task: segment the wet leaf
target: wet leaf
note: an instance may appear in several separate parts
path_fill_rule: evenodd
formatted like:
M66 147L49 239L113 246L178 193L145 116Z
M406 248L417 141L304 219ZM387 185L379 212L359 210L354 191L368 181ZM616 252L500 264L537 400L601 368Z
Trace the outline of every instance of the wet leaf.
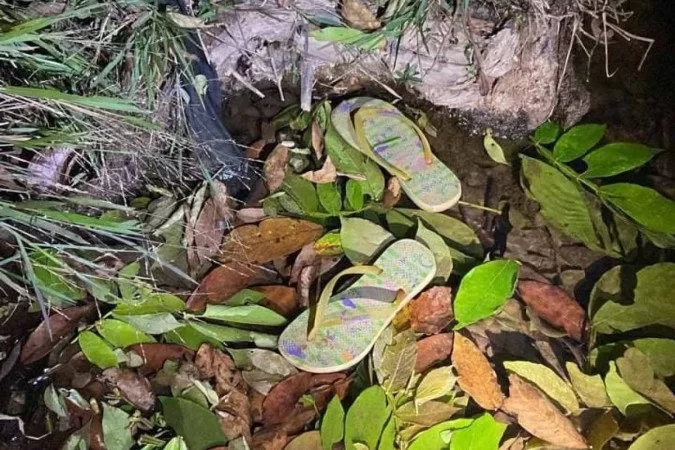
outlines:
M528 307L538 316L555 327L565 330L568 335L578 341L582 340L584 332L585 318L585 313L581 306L562 289L556 286L536 281L523 280L518 283L518 292L521 298Z
M440 235L428 229L424 226L422 221L418 217L418 225L416 239L430 249L434 255L436 263L436 272L435 279L439 282L446 282L453 270L453 262L451 253L449 248Z
M272 151L266 160L263 166L263 171L268 189L270 192L274 192L281 187L284 181L286 168L290 157L289 152L289 148L283 145L279 144Z
M346 204L350 210L355 211L361 210L364 206L364 194L362 186L360 183L352 179L349 179L346 184Z
M277 336L260 332L245 330L237 328L195 321L189 321L188 323L199 332L210 338L220 342L245 342L252 343L259 347L270 348L275 348L277 343Z
M601 408L609 405L610 403L607 396L604 383L600 375L589 375L582 373L576 364L571 362L566 362L566 368L571 382L577 394L586 406L593 408Z
M501 407L504 400L504 395L498 382L496 374L485 356L472 341L455 331L452 355L452 362L458 375L458 383L461 389L474 399L476 403L486 410L495 410Z
M323 209L330 214L336 216L339 214L342 209L342 198L340 192L334 183L327 183L325 184L319 184L316 189L319 201Z
M160 397L163 409L163 414L167 424L175 430L178 435L182 436L190 450L207 450L214 446L227 444L227 442L219 423L217 416L205 408L191 401L180 398L166 397ZM199 423L199 427L194 425Z
M454 313L458 323L456 329L461 328L490 316L499 310L513 294L517 280L519 266L515 261L507 260L498 260L482 264L471 270L462 280L454 300Z
M403 332L395 336L392 345L385 346L380 366L376 368L382 387L386 391L391 394L395 393L404 388L408 382L413 373L416 359L416 344L414 336L411 332Z
M605 377L605 385L608 396L611 401L626 417L644 411L650 404L649 400L632 390L624 380L618 374L615 362L610 362L609 366L609 370Z
M103 401L102 405L103 409L102 422L103 435L106 450L129 450L135 444L130 427L130 419L129 415L121 409L109 405Z
M459 418L438 424L418 434L414 439L408 450L447 450L451 442L451 438L455 430L463 429L469 427L474 421L474 419L468 418Z
M346 449L354 449L355 443L361 443L367 446L368 449L376 449L379 438L385 424L391 413L388 407L384 390L379 386L371 386L362 392L353 403L346 415L345 430L345 443ZM368 423L368 427L363 425Z
M265 264L277 258L283 257L301 249L305 245L313 242L323 234L323 228L319 225L303 220L287 218L272 218L261 221L258 225L246 225L238 227L225 237L221 250L221 261L225 263L233 261L239 261L251 264Z
M423 377L415 392L414 403L418 406L428 401L442 397L450 393L456 384L457 379L453 372L451 367L441 367L431 371Z
M185 302L175 295L168 293L153 293L139 301L130 301L118 304L112 312L117 315L143 315L159 313L173 313L182 311L185 307Z
M261 269L257 266L251 266L237 262L232 262L218 266L209 272L201 281L199 286L190 297L186 305L188 310L195 312L200 312L204 310L207 303L214 304L221 303L248 286L251 281L260 273Z
M436 334L448 326L453 319L452 304L452 295L450 287L435 286L423 292L419 297L409 304L409 318L412 330L417 333Z
M393 235L383 228L374 223L364 219L342 217L341 222L340 239L343 250L348 259L354 264L362 264L368 262L394 240Z
M280 326L286 324L287 320L282 316L270 309L257 305L236 306L220 305L207 305L206 310L201 317L208 319L221 321L229 323L269 326Z
M562 379L551 369L541 364L532 363L527 361L506 361L503 366L511 372L532 383L557 403L563 407L569 413L576 413L579 409L579 405L574 392L568 384Z
M337 171L335 166L332 162L329 156L327 156L323 166L319 170L307 172L302 174L301 177L313 183L320 184L332 183L336 181L337 175Z
M613 417L614 413L611 409L605 411L593 421L588 432L588 442L592 450L602 450L606 444L612 439L619 429L618 423L616 421Z
M320 256L333 256L342 255L344 252L342 246L339 232L329 232L316 241L313 245L313 248L316 254Z
M586 449L587 445L583 437L578 432L570 420L565 417L548 399L545 395L516 375L512 374L509 377L509 396L504 402L503 410L516 418L520 426L533 435L555 445L577 449Z
M556 160L563 162L569 162L581 157L601 140L606 130L606 126L602 124L584 124L573 127L564 133L557 141L554 147L553 155Z
M68 308L62 310L57 313L51 315L47 320L42 322L29 336L21 351L20 360L22 364L27 365L37 361L48 355L59 341L77 328L79 322L93 312L95 305L92 303L87 305Z
M561 131L560 126L553 122L547 121L537 127L534 134L534 141L537 143L547 145L545 144L550 144L556 141Z
M456 430L452 435L450 446L450 450L497 450L501 439L506 429L506 424L497 422L490 414L486 413L477 418L467 427Z
M155 407L156 398L148 379L131 370L127 369L112 368L104 370L101 379L113 387L119 390L122 395L126 400L137 408L147 412L151 410Z
M409 402L396 409L395 414L398 419L404 422L424 426L431 426L448 419L460 409L440 401L432 400L416 406L414 402Z
M132 326L122 321L111 319L106 319L96 323L96 328L99 334L102 336L115 347L119 347L124 348L135 344L144 343L155 342L155 339L148 335L138 330Z
M587 166L586 171L581 175L585 178L595 178L608 177L616 175L642 166L651 160L659 151L641 144L616 142L608 144L591 152L583 158Z
M344 425L345 415L344 410L339 398L336 395L329 403L321 422L321 440L323 450L332 450L334 445L342 441L344 434Z
M664 382L655 377L655 373L650 365L648 357L635 348L628 348L622 357L616 360L616 365L623 380L635 391L644 396L669 413L675 413L675 396Z
M183 323L177 321L173 315L169 313L160 313L156 314L136 315L115 315L116 318L128 323L138 330L148 334L160 334L168 332L181 327Z
M320 432L317 430L305 432L296 437L285 446L283 450L321 450L321 439Z
M648 431L637 439L630 447L629 450L662 450L675 441L675 424L671 424L654 428Z
M589 308L591 312L591 325L596 332L607 334L628 331L650 325L657 324L675 328L675 263L660 263L643 268L635 273L632 268L624 266L618 266L605 273L595 285L591 294L591 302ZM631 279L631 284L625 281Z
M492 136L492 132L489 128L484 135L483 145L488 155L493 161L497 163L506 165L510 165L507 161L505 157L503 148L497 142Z
M665 197L653 189L635 184L624 183L613 184L600 186L598 194L603 200L612 204L639 224L648 229L657 232L669 234L675 234L675 201Z
M453 333L443 333L422 339L416 343L417 353L414 370L418 373L424 372L437 363L447 360L451 355L453 347Z
M79 334L78 341L81 349L89 361L102 369L117 366L117 358L111 347L102 339L100 337L89 331L84 331Z

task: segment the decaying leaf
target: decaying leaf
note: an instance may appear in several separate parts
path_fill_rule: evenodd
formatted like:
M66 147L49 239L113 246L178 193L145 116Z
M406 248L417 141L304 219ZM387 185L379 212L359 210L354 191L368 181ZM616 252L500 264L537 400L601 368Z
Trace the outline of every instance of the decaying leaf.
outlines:
M391 177L387 182L386 188L383 199L383 203L386 208L392 208L400 201L401 197L401 187L399 179L396 177Z
M536 281L526 280L521 280L518 284L518 292L523 301L540 317L547 322L554 326L565 330L569 336L579 341L583 339L585 323L585 313L581 306L562 289L556 286Z
M256 223L260 221L266 217L266 214L263 208L243 208L237 211L236 216L239 221L245 224Z
M577 449L584 449L588 447L583 437L574 426L551 402L543 393L514 374L510 374L509 379L509 397L504 401L503 410L516 418L520 426L533 435L555 445Z
M594 450L602 450L607 442L608 442L612 439L619 429L618 424L614 418L614 414L611 409L604 412L595 419L591 425L587 435L590 447Z
M37 189L44 190L56 188L65 183L67 176L69 162L72 158L74 154L74 149L70 147L56 147L52 148L46 148L35 154L29 163L27 169L26 183Z
M381 26L380 22L370 10L363 4L361 0L342 0L341 5L341 13L347 24L356 29L366 31L377 29Z
M215 203L213 199L207 199L194 225L194 240L197 254L200 264L206 263L211 258L217 254L222 239L225 231L225 225L217 211Z
M655 373L649 362L649 358L636 348L630 348L625 351L624 355L616 360L616 364L620 374L623 379L632 389L641 394L671 414L675 412L675 396L664 382L655 377Z
M428 401L433 400L448 394L451 392L457 380L451 368L452 367L441 367L431 371L423 377L415 392L414 404L420 405Z
M126 400L137 408L147 412L153 409L156 401L156 397L151 385L147 378L129 369L111 368L106 370L101 374L101 379L110 386L119 390L119 391Z
M252 266L235 262L230 262L215 268L204 277L198 287L191 295L186 304L187 309L194 312L200 312L204 310L207 303L212 304L217 304L224 301L245 287L260 273L261 269L256 266Z
M272 151L266 160L263 167L263 171L269 192L274 192L282 186L285 176L286 166L290 158L289 148L279 143Z
M194 354L189 348L176 344L154 343L143 343L134 345L127 348L127 350L132 351L142 358L143 365L139 368L142 374L147 374L159 371L164 365L165 361L179 361Z
M458 333L454 333L454 347L452 353L452 362L458 374L458 383L461 389L474 399L478 405L487 410L495 410L500 408L504 400L504 395L497 380L496 374L485 356L472 341Z
M319 160L323 157L324 141L323 133L321 129L321 125L317 121L313 119L311 127L311 142L312 148L317 159Z
M262 305L269 308L287 318L292 316L297 310L299 306L298 304L296 290L291 287L280 285L272 285L270 286L257 286L252 289L264 294L265 296Z
M327 156L323 166L319 169L315 171L311 171L301 174L302 178L317 184L331 183L335 181L337 177L337 171L335 166L331 160L329 156Z
M422 339L416 343L417 351L415 366L415 372L420 373L424 372L436 364L448 359L452 353L453 347L453 333L442 333Z
M404 388L408 382L413 373L415 364L417 348L413 332L408 331L397 334L392 344L385 347L380 366L376 368L378 376L385 391L393 394Z
M600 375L588 375L583 373L575 363L567 362L566 368L573 386L580 399L588 406L592 408L601 408L610 405L606 392L604 383Z
M448 419L461 408L456 407L440 401L431 400L420 405L417 405L411 401L398 408L395 413L397 418L404 422L424 426L431 426Z
M309 221L287 218L270 218L264 220L257 225L244 225L236 228L225 237L221 250L220 260L224 263L236 261L252 264L265 264L277 258L283 257L301 249L305 245L313 242L323 234L323 227Z
M417 333L432 334L436 334L448 326L453 319L452 306L452 291L450 287L442 287L433 287L425 291L416 299L410 305L410 321L412 330Z
M579 404L572 388L551 369L541 364L538 364L527 361L505 361L504 366L507 370L516 374L535 385L557 403L563 407L569 413L576 413L579 409Z
M314 249L314 243L309 243L304 246L296 258L291 270L290 281L293 284L297 283L299 277L302 270L306 267L315 265L319 262L320 258L316 253Z

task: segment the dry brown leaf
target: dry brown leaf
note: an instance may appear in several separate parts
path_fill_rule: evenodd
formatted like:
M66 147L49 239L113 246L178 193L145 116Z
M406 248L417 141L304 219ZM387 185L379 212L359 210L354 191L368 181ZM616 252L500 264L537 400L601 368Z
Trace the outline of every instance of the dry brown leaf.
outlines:
M381 27L381 23L370 10L359 0L342 0L341 14L349 26L360 30L367 31L374 30Z
M182 360L192 356L194 352L188 348L178 344L154 343L146 343L142 344L136 344L126 348L126 350L136 352L143 360L143 364L139 369L142 374L154 373L162 369L163 365L167 360L176 361Z
M301 307L305 308L309 306L310 293L312 284L317 277L318 277L319 271L317 266L308 266L301 269L300 275L298 279L297 290L297 294L298 302Z
M301 249L305 245L314 241L323 234L323 227L314 223L304 220L288 218L270 218L264 220L257 225L251 224L238 227L225 237L221 250L220 262L227 263L233 261L238 261L253 264L265 264L277 258L283 257Z
M552 444L575 449L584 449L588 447L583 437L576 429L570 420L562 414L544 394L535 387L527 383L515 374L510 374L509 379L509 397L504 401L503 410L516 418L520 426L531 434Z
M262 394L254 389L249 389L249 400L251 415L252 419L254 423L262 423L263 417L263 403L267 395Z
M228 194L226 185L222 182L217 180L211 180L209 183L209 191L210 197L214 202L216 208L218 219L222 220L225 226L231 223L234 218L235 202L236 200Z
M396 177L391 177L387 182L386 190L385 190L383 198L383 203L386 208L390 208L396 205L400 201L401 197L401 187L399 179Z
M246 148L245 154L247 159L259 159L262 152L267 142L263 139L262 139L255 142Z
M527 280L523 280L518 283L518 291L521 298L531 309L535 314L555 327L563 329L571 337L578 341L582 341L584 333L585 321L585 313L582 307L561 288L549 284L536 281Z
M316 120L313 120L312 124L311 133L311 144L315 155L317 160L321 160L323 156L324 141L324 137L320 126Z
M217 254L225 231L224 223L218 214L214 200L211 198L205 202L194 226L194 236L195 248L198 258L200 264L204 264Z
M245 224L256 223L260 221L266 217L266 213L264 212L263 208L243 208L237 211L236 216L239 221Z
M74 154L74 149L70 147L55 147L41 150L34 155L27 167L26 183L38 189L49 189L65 183L68 175L68 168L69 162Z
M293 439L285 448L285 450L322 450L322 445L321 440L320 431L316 430L312 430L301 434Z
M263 171L267 187L270 192L273 192L282 186L285 176L286 166L290 158L289 148L279 143L272 151L265 162L263 167Z
M321 168L317 170L304 173L300 176L305 179L313 183L320 184L331 183L335 181L337 177L337 171L335 166L328 155L325 160L324 164Z
M415 371L419 373L424 372L436 364L445 360L450 357L453 347L453 333L443 333L425 338L417 342L417 353L415 367Z
M501 406L504 400L504 395L497 380L497 377L488 360L485 356L471 340L456 332L454 334L454 342L452 354L452 362L458 374L458 383L461 389L474 399L478 405L487 410L496 410Z
M432 334L438 333L450 324L454 317L452 310L452 291L450 287L439 287L430 288L424 292L416 299L410 303L410 322L412 330L417 333Z
M42 322L29 336L21 351L20 360L22 364L27 365L39 360L49 354L57 343L71 332L76 329L80 321L86 317L94 311L95 304L91 303L86 305L67 308L52 314L47 320Z
M286 445L290 440L290 438L285 430L281 427L278 426L271 429L262 429L253 434L250 446L250 450L283 450Z
M261 271L260 267L243 264L236 262L231 262L217 267L212 270L202 280L200 284L191 295L186 304L186 308L190 311L195 312L200 312L204 310L207 303L214 304L221 303L248 285Z
M290 280L291 284L297 283L299 277L302 270L306 267L315 265L319 263L320 256L316 254L313 243L309 243L304 246L296 258L291 271Z
M116 388L126 400L140 410L147 412L154 408L156 401L156 397L151 385L147 378L129 369L111 368L105 370L102 374L100 379L112 388Z
M274 285L270 286L257 286L253 289L262 293L266 296L262 304L287 318L293 316L297 311L299 306L298 304L296 290L292 287L280 285Z

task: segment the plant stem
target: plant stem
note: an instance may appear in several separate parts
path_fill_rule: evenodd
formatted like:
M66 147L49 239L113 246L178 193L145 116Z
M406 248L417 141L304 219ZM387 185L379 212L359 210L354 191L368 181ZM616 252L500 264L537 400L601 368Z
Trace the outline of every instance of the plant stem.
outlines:
M471 203L463 201L459 201L458 204L464 206L473 208L489 212L499 215L501 215L502 212L499 210L481 205Z

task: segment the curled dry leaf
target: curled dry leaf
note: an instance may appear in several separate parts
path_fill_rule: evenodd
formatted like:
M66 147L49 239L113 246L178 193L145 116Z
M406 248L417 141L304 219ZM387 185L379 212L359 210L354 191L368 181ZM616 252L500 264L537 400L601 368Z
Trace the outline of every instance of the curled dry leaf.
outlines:
M194 312L200 312L204 310L207 303L212 304L216 304L221 303L239 291L243 289L260 274L262 268L255 266L251 266L235 262L231 262L217 267L212 270L202 280L200 284L191 295L186 304L187 309Z
M194 240L199 264L204 264L217 254L225 231L225 224L218 213L215 202L212 198L206 201L194 225Z
M245 390L245 384L231 357L223 352L207 344L202 344L196 353L194 362L200 373L205 378L215 378L216 383L215 386L216 391L219 395L223 395L233 389Z
M265 177L268 190L272 193L282 186L285 176L286 166L290 158L289 148L279 143L272 151L266 160L263 167L263 172Z
M304 246L296 258L291 270L290 281L293 284L297 283L299 277L301 272L305 267L310 266L316 265L319 261L320 257L316 253L314 249L314 243L309 243Z
M452 352L453 346L453 333L443 333L425 338L417 342L417 353L415 365L415 371L419 373L424 372L433 366L449 358Z
M323 157L324 141L324 137L322 132L321 127L317 121L313 119L311 130L311 144L317 159L319 160Z
M452 306L452 290L448 287L432 287L424 292L415 300L410 305L410 321L412 330L417 333L432 334L438 333L447 326L448 326L453 319Z
M269 286L257 286L252 289L264 294L263 306L267 307L287 318L292 317L296 312L299 306L298 304L296 290L292 287L280 285L273 285Z
M341 13L348 25L354 28L365 31L375 30L381 26L380 22L375 16L364 4L361 0L342 0L341 5Z
M67 308L53 314L46 320L41 323L29 336L21 352L20 360L23 365L30 364L39 360L50 353L58 341L77 328L79 322L94 311L95 304L91 303L86 305Z
M221 250L220 260L224 263L238 261L253 264L265 264L277 258L283 257L301 249L305 245L313 242L323 234L323 227L314 223L305 220L286 218L269 218L256 225L244 225L236 228L225 237Z
M209 183L209 189L210 197L214 203L218 218L218 219L222 221L225 226L231 223L234 217L235 203L236 200L228 194L226 185L222 182L218 180L211 180Z
M74 154L74 149L70 147L55 147L44 149L35 154L29 163L27 169L26 183L36 188L44 190L56 187L66 181L69 162Z
M531 309L536 314L544 320L554 326L562 329L571 337L579 341L583 339L585 323L585 313L582 307L561 288L542 282L527 280L523 280L518 283L518 291L521 298Z
M335 166L328 155L325 160L324 165L319 169L315 171L311 171L301 174L302 178L317 184L331 183L335 181L337 177L337 171Z
M311 286L313 282L319 275L319 271L317 266L307 266L302 269L298 280L297 289L297 294L299 305L302 307L307 307L309 304L310 292Z
M104 370L100 379L112 388L116 388L126 400L140 410L147 412L154 408L156 401L156 397L150 383L147 378L129 369L112 368Z
M474 399L478 405L487 410L495 410L501 407L504 400L504 395L498 382L497 377L488 360L485 356L472 341L458 333L454 333L454 344L452 354L452 362L458 374L458 383L461 389Z
M509 379L509 397L504 401L503 410L516 418L520 426L533 435L550 443L558 446L576 449L584 449L588 447L583 437L576 429L570 420L563 415L543 393L514 374L510 374Z
M260 221L266 217L266 215L263 208L243 208L237 211L236 216L240 222L245 224L256 223Z
M176 344L156 343L145 343L143 344L136 344L129 347L126 350L132 351L140 356L143 360L143 364L139 369L142 374L155 373L162 369L165 362L169 360L174 361L182 360L192 356L193 351L181 345Z
M386 188L383 199L383 203L386 208L390 208L396 205L400 201L401 197L401 187L399 179L396 177L391 177L387 182Z

